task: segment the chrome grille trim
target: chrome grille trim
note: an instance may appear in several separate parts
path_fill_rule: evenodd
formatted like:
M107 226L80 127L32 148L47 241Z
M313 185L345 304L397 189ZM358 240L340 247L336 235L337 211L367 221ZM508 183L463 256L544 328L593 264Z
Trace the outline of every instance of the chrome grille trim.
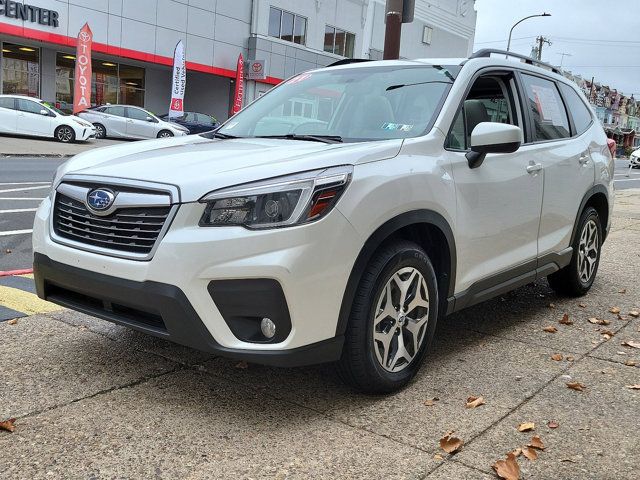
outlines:
M151 259L174 218L178 208L179 192L176 187L165 185L156 185L145 182L128 182L121 180L72 175L64 177L52 195L52 208L50 216L50 236L54 242L82 250L109 256L143 261ZM89 209L86 202L87 194L95 188L109 188L117 192L114 207L109 209L106 214L98 215Z

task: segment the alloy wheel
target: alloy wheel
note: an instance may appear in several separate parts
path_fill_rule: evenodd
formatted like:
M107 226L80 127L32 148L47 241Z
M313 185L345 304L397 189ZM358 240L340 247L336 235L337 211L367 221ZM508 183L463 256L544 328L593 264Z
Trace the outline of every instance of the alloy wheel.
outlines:
M423 276L415 267L404 267L395 272L388 281L378 297L373 322L373 345L377 360L384 369L390 372L398 372L406 368L417 355L424 341L429 314L429 295L426 281Z
M170 132L164 131L159 134L159 138L168 138L172 136L172 134Z
M71 141L73 137L73 131L68 127L61 127L58 131L58 138L61 142L65 142L66 143Z
M582 230L578 247L578 274L580 281L586 284L590 281L595 271L599 250L599 241L598 228L594 220L590 219L584 225Z

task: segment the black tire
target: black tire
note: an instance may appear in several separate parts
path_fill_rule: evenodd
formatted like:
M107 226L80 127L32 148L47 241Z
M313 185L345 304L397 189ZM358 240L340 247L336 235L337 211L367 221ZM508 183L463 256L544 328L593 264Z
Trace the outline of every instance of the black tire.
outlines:
M592 207L587 207L582 213L579 221L575 239L572 245L573 253L571 263L565 267L547 277L550 286L557 294L575 297L585 295L591 287L595 279L600 259L603 235L602 234L603 230L599 216L596 210ZM597 250L592 269L586 281L584 275L579 270L580 263L581 239L586 226L588 223L595 224L597 235Z
M345 336L345 343L341 358L336 366L338 374L344 382L363 393L372 394L384 394L394 392L406 386L417 373L433 338L438 316L438 296L436 276L430 260L423 249L414 243L407 241L398 241L385 245L375 253L363 274L354 299ZM425 281L429 307L426 314L427 324L420 328L422 342L411 360L400 371L392 372L385 369L376 355L375 348L382 348L374 340L374 313L378 306L377 301L386 290L387 283L395 273L406 267L411 267L419 272ZM397 323L388 317L393 326L389 331L403 329L396 329ZM407 316L412 312L408 311Z
M76 138L74 129L69 126L65 125L60 125L62 126L57 127L54 133L54 136L56 140L62 143L71 143L75 142L75 138Z
M157 138L169 138L174 136L174 135L171 131L167 130L162 130L157 134Z
M105 126L99 123L95 123L93 124L96 130L95 138L98 139L103 139L107 137L106 133L106 129Z

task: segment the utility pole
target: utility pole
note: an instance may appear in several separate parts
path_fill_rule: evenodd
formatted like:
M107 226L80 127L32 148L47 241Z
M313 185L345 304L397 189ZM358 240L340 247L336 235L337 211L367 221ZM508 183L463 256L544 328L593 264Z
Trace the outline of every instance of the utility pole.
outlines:
M571 57L572 55L573 54L562 52L561 52L557 54L562 56L561 57L560 68L562 68L565 55Z
M383 59L398 59L400 51L401 31L402 23L410 23L413 21L415 6L415 0L387 0L386 5L386 10L385 18L386 24Z
M540 62L542 59L542 54L543 44L545 43L549 45L550 47L553 43L547 38L541 35L536 38L537 43L538 41L537 54L537 58Z

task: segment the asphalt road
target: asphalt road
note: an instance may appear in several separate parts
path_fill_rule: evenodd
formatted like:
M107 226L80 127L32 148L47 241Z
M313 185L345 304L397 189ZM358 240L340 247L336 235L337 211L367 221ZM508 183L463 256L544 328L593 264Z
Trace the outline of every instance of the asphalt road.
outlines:
M46 197L55 169L65 161L65 159L50 157L15 157L11 158L0 158L0 271L29 268L32 262L31 243L31 230L36 209L40 202ZM616 160L615 181L616 189L640 188L640 169L628 170L628 160Z

